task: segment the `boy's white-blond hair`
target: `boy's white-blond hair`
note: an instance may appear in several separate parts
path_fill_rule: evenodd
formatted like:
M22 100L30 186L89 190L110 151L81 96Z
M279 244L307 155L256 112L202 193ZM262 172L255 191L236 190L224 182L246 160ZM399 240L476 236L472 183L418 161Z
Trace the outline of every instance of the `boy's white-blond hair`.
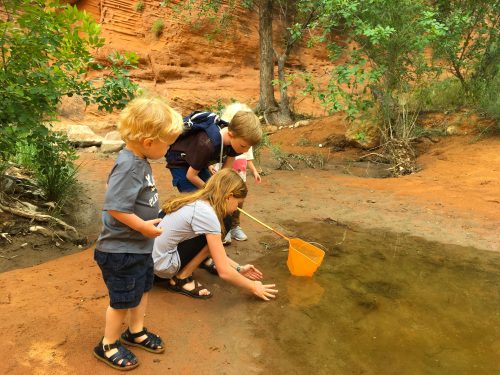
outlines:
M229 123L228 129L232 133L234 137L243 139L253 146L259 143L262 137L262 131L259 119L248 105L236 102L227 106L223 111L221 115L221 119Z
M229 104L228 106L224 108L221 115L221 119L229 123L230 123L236 113L240 111L249 112L253 112L251 108L247 105L242 103L236 102Z
M164 100L158 97L138 97L129 102L120 115L118 129L124 142L135 141L140 141L146 138L169 140L177 138L183 131L183 121L181 115L167 104Z

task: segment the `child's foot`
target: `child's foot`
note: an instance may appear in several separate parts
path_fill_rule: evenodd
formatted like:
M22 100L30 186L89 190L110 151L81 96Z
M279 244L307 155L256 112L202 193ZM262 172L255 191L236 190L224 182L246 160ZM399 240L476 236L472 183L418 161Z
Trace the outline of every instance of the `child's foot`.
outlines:
M167 289L177 293L183 294L190 297L194 298L203 299L207 299L213 297L210 291L202 286L202 284L195 280L190 276L182 279L175 276L170 280Z
M247 235L244 233L240 226L236 226L236 227L231 229L229 233L231 234L231 237L238 241L244 241L248 239Z
M232 240L231 233L231 231L229 231L224 238L222 242L224 246L225 245L230 245Z
M208 257L210 258L206 258L198 267L206 270L212 274L218 276L218 272L216 268L215 264L212 258Z
M123 346L119 340L111 344L103 344L102 340L94 349L94 356L98 359L102 361L111 367L120 370L130 370L138 366L139 363L136 357L133 353Z
M120 340L125 344L133 346L136 346L153 353L161 353L165 350L163 341L159 336L153 333L146 331L148 330L144 327L142 331L135 333L131 333L128 328L121 336Z

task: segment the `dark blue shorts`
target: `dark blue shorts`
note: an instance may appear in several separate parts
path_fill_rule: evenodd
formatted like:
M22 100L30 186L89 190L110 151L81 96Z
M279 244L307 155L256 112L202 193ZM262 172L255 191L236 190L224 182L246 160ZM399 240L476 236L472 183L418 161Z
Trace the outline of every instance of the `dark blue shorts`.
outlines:
M186 177L188 167L177 167L175 168L171 168L170 171L172 175L172 185L177 188L179 192L192 192L200 189L190 182ZM211 177L211 173L209 172L208 168L204 168L199 172L198 176L205 182Z
M144 293L150 291L153 285L154 274L153 269L153 260L151 254L113 253L103 252L96 249L94 253L94 259L102 271L102 275L109 292L110 302L110 306L115 309L127 309L137 307L141 300Z

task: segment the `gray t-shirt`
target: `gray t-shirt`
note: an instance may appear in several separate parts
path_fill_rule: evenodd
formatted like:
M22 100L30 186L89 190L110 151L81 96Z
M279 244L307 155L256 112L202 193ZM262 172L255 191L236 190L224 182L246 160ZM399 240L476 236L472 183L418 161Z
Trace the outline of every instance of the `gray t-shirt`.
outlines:
M180 263L177 247L179 243L204 234L221 234L221 227L215 212L211 205L207 202L202 200L198 200L188 204L173 212L165 216L160 223L159 227L163 228L163 233L159 236L155 238L152 256L154 262L155 274L163 278L171 278L179 271Z
M107 210L112 210L127 213L132 213L144 220L151 220L157 218L159 209L158 194L150 165L147 160L139 157L129 150L123 149L119 153L108 179L108 185L105 198L102 216L103 224L103 229L97 241L96 248L101 251L112 253L129 253L146 254L152 251L154 239L148 238L112 217Z

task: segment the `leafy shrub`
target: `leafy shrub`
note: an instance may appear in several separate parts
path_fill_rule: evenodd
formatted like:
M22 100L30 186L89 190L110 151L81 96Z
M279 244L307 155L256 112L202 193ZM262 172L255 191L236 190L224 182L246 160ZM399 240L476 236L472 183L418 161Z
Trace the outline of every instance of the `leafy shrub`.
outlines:
M4 164L15 158L19 144L28 143L36 147L37 157L49 159L52 165L37 165L40 181L46 188L48 197L60 199L62 195L57 193L63 185L70 185L75 172L72 162L74 155L70 153L63 140L49 134L45 124L49 123L57 117L57 109L62 97L76 95L81 96L87 105L95 103L102 110L111 111L115 108L121 109L133 98L138 86L130 80L126 68L137 64L138 57L132 53L121 55L116 53L111 59L111 72L102 79L88 78L89 70L102 68L95 61L91 52L104 45L104 40L100 36L100 26L89 14L79 11L76 6L62 5L52 1L38 0L23 1L13 0L3 0L0 6L0 11L9 17L0 17L0 25L3 31L0 35L1 56L0 69L0 163ZM63 176L53 176L58 170Z
M165 27L164 21L161 19L157 19L153 22L151 30L154 35L158 38L163 32Z
M261 163L262 150L266 147L270 149L271 143L269 136L266 132L263 132L261 142L253 147L253 151L254 157L258 165L259 164Z
M61 133L50 132L43 138L38 140L34 147L29 146L25 149L28 150L28 159L31 155L31 160L29 160L38 186L42 189L47 200L56 202L61 206L69 199L77 184L77 180L76 176L78 168L74 163L77 158L76 150L71 144L65 135Z
M145 5L143 1L139 1L134 4L134 10L138 12L143 12L145 8Z
M414 105L424 111L444 111L455 110L466 104L466 97L464 89L459 80L455 78L450 78L440 81L434 81L417 90L414 96L415 101L418 102Z
M487 116L497 120L497 124L496 127L497 131L500 131L500 124L498 124L498 121L500 118L500 77L498 72L491 81L485 82L479 87L477 95L478 99L478 110L483 113Z

